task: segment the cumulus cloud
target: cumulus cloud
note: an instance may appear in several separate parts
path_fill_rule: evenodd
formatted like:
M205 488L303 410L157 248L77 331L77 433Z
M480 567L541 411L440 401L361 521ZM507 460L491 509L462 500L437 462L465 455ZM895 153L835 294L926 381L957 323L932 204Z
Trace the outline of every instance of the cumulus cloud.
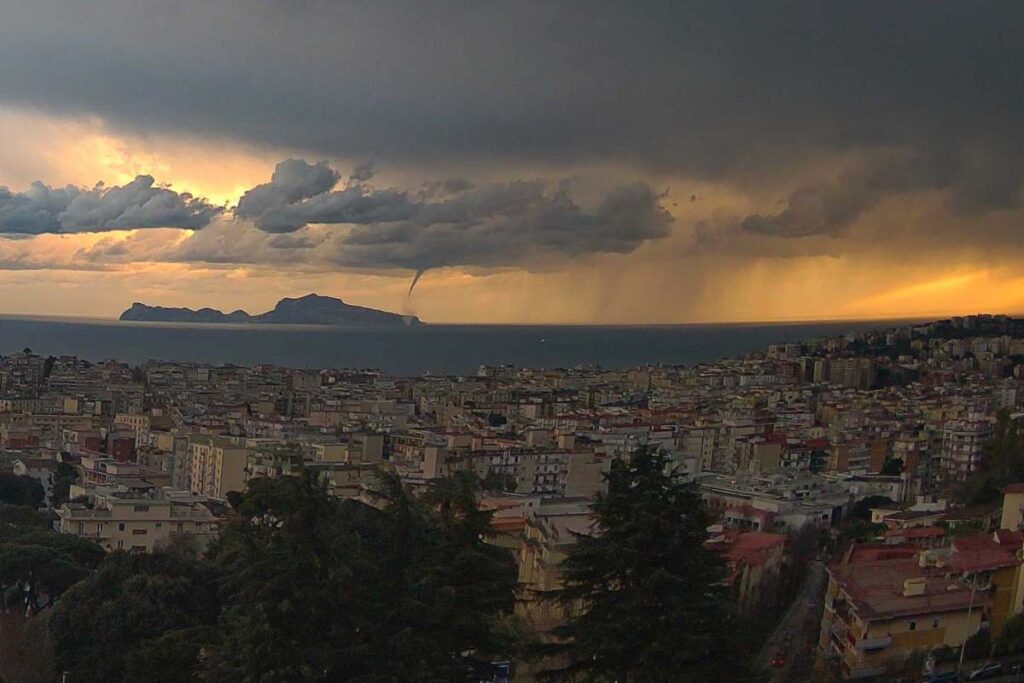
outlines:
M235 212L236 217L252 220L258 229L271 233L292 233L310 224L343 224L351 227L344 235L327 238L319 254L331 262L345 267L425 269L458 265L491 266L522 265L550 255L572 256L593 253L629 253L648 240L663 238L670 234L672 218L660 203L660 197L645 183L626 184L608 191L592 211L585 210L571 198L567 182L523 181L477 185L457 179L424 183L419 192L390 189L377 189L364 182L371 175L355 172L343 189L332 190L341 175L324 165L291 160L279 164L270 182L247 191ZM307 249L316 246L307 237L296 246ZM271 246L279 249L291 245L277 239Z
M36 181L25 192L15 192L0 186L0 234L17 235L34 235L52 233L98 232L123 229L167 227L197 229L204 227L224 209L187 193L179 193L165 187L154 186L153 176L141 175L123 186L105 187L101 183L90 189L74 187L54 188Z

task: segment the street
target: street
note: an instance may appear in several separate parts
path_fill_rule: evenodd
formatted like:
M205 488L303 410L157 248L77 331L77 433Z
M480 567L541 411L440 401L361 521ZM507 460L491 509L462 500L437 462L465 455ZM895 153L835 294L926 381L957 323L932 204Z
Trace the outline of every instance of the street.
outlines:
M824 594L827 584L827 573L821 561L812 561L798 595L780 621L757 657L758 669L771 672L770 682L777 683L809 681L814 664ZM770 660L776 652L782 652L786 659L784 666L778 669L770 667Z

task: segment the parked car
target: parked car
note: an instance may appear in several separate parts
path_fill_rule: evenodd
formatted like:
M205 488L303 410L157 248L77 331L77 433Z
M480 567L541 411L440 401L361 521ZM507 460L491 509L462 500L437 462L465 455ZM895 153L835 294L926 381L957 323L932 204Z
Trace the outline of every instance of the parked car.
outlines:
M925 683L955 683L959 677L956 671L945 671L947 672L936 673L926 679Z
M1003 673L1003 665L997 662L986 664L971 672L967 679L971 681L982 680L999 676Z

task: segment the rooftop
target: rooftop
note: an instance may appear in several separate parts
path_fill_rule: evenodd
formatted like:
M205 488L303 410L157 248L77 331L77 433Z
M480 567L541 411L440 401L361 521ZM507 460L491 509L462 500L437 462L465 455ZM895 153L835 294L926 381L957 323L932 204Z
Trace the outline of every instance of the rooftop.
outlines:
M963 610L968 609L972 604L975 609L992 604L991 596L983 592L975 592L972 599L972 590L958 581L920 567L916 556L874 560L867 560L830 567L829 571L849 597L853 607L862 619L876 620ZM924 579L924 589L921 595L904 596L904 582L908 579Z

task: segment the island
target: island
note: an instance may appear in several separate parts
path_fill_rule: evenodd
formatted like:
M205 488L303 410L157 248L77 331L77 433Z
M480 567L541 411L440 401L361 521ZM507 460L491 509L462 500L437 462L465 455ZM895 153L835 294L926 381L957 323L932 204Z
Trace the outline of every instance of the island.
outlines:
M281 299L271 311L253 315L241 310L226 313L209 307L198 309L152 306L137 301L120 315L119 320L128 321L189 323L250 324L283 324L339 326L418 326L423 324L416 316L399 314L371 308L351 305L338 298L311 294L302 297Z

